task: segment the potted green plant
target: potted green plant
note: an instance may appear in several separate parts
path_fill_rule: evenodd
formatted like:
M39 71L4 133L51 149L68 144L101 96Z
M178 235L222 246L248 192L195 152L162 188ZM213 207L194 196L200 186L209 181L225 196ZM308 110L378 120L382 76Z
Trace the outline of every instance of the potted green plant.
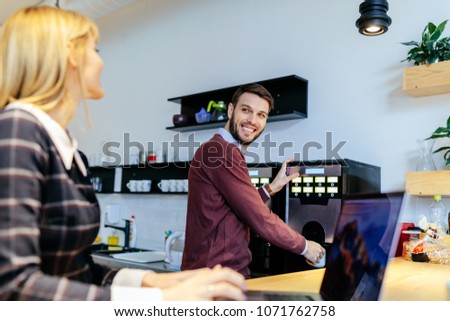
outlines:
M415 41L403 42L402 45L413 46L413 48L408 51L407 56L402 62L407 61L412 62L414 66L405 68L403 72L403 90L409 94L417 97L435 95L439 94L450 93L450 37L442 37L445 28L448 20L445 20L437 26L431 22L427 24L422 33L422 37L421 42Z
M407 54L407 58L401 61L409 61L414 63L414 65L430 64L442 61L450 60L450 37L441 37L446 26L448 20L445 20L437 26L431 22L429 22L422 32L422 37L421 42L414 41L402 42L403 45L415 47L410 49Z
M435 130L431 136L427 138L427 140L432 139L446 138L450 138L450 115L447 121L447 127L439 127ZM434 151L433 153L444 152L444 159L446 163L445 164L446 166L450 165L450 145L448 146L441 147Z

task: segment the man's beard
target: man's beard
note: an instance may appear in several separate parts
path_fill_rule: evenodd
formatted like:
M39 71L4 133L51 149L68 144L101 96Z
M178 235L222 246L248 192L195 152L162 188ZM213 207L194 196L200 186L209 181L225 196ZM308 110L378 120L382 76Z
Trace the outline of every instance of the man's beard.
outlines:
M263 130L260 131L252 140L248 142L244 142L244 141L240 136L238 132L237 125L235 121L234 112L234 110L230 119L230 132L233 138L244 147L247 147L253 142L262 134Z

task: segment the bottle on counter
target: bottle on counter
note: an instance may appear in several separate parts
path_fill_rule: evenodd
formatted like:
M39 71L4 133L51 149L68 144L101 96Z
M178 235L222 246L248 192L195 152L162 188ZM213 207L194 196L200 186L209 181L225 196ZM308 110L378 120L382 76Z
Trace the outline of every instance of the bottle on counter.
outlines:
M447 226L448 216L447 212L443 203L441 195L435 195L434 200L429 209L428 214L427 220L430 228L437 231L438 236L442 236L446 233L448 228Z
M448 221L447 230L447 234L449 234L450 236L450 212L449 210L448 217Z
M112 245L115 246L119 244L119 237L116 231L113 231L111 235L109 236L108 237L108 245Z
M134 215L132 215L130 219L130 232L129 245L131 248L135 248L136 247L137 233L136 219Z

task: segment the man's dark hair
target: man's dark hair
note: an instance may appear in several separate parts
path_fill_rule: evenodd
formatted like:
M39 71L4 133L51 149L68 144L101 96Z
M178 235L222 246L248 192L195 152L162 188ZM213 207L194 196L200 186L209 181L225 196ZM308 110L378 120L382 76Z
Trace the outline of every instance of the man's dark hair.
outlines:
M256 95L265 100L269 103L269 112L273 109L274 105L274 101L272 96L268 90L264 87L262 85L255 83L251 83L253 84L248 84L240 86L236 91L233 96L232 99L232 103L235 107L236 106L239 99L242 94L247 93L251 93Z

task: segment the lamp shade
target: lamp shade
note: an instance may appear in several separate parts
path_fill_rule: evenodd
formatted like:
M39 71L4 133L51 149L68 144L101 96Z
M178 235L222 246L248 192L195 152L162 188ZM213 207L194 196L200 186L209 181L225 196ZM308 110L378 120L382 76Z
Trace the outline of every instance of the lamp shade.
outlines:
M388 2L384 0L367 0L360 4L359 9L361 16L356 22L356 26L361 34L369 36L373 36L382 34L387 32L388 28L392 21L390 17L386 14L389 8Z

